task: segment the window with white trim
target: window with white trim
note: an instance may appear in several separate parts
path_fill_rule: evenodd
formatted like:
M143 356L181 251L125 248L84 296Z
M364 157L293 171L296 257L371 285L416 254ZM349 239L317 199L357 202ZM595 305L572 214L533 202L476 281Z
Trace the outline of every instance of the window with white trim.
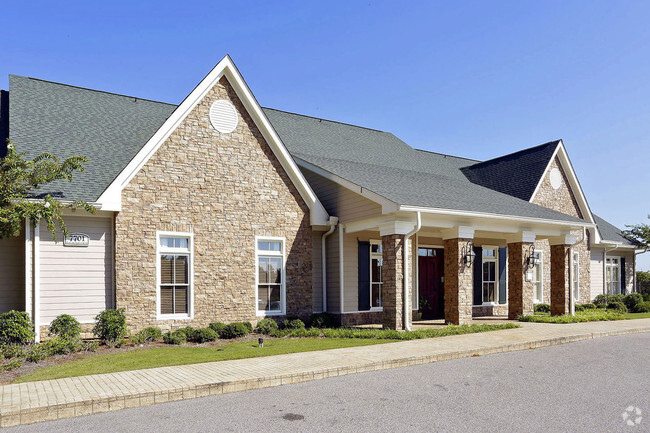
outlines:
M284 238L256 238L257 293L257 310L258 314L282 314L284 310L285 282L284 253Z
M617 257L608 257L606 261L606 283L608 294L612 295L616 294L620 294L621 290L620 277L620 259Z
M158 254L159 286L158 290L160 315L172 315L189 316L192 298L191 278L192 260L192 240L191 235L179 234L170 235L160 232L158 244Z
M539 303L543 303L543 252L539 251L534 252L535 264L533 271L534 297L534 302Z
M498 259L498 249L494 247L483 247L482 252L482 299L483 303L497 303L497 297L496 299L498 287L497 279Z
M371 249L370 254L370 290L371 308L380 308L382 307L383 269L383 247L381 241L375 241L371 240L370 245Z
M572 290L573 296L575 301L579 301L580 297L579 282L579 268L580 270L579 261L579 252L574 251L572 255Z

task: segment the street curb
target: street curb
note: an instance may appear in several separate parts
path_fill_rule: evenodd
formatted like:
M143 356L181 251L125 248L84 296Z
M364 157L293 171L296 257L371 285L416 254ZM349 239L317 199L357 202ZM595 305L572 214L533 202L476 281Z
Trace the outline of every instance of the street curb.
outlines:
M194 386L172 388L159 392L130 393L80 401L72 403L46 405L39 407L0 412L0 427L6 427L67 418L155 404L242 391L266 388L358 373L424 364L447 360L540 348L610 336L650 332L650 327L601 332L595 332L576 335L493 346L480 349L449 352L440 354L401 358L397 358L387 361L379 361L363 362L344 367L326 368L304 373L296 373L273 376L267 376L235 381L206 383Z

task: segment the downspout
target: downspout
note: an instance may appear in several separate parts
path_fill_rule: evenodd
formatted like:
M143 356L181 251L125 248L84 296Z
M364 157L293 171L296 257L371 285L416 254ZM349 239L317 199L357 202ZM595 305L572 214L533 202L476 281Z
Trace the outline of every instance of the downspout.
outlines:
M417 215L417 223L414 229L404 236L403 257L403 308L404 306L403 318L404 328L409 331L411 330L411 321L409 317L412 313L410 306L410 300L408 270L408 239L414 234L418 232L421 228L421 214L418 210Z
M35 225L33 236L34 247L33 272L34 297L33 302L34 314L33 321L35 329L35 342L40 343L40 219Z
M326 238L334 232L338 223L338 217L330 216L328 222L330 226L329 230L322 235L321 240L321 254L322 276L322 312L327 312L327 271L326 248Z

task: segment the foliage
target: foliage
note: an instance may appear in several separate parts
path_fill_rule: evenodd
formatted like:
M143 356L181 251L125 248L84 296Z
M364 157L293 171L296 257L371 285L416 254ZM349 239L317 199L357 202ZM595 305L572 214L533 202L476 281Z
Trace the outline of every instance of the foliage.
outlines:
M219 322L213 322L209 324L209 327L213 330L221 337L221 334L226 327L227 326L225 323Z
M189 326L184 327L177 330L183 332L186 336L187 341L193 341L196 330L196 329L190 326Z
M570 315L550 316L522 315L518 319L519 321L526 322L553 323L558 323L562 324L595 321L621 320L624 319L623 315L617 312L602 310L587 310L580 312L576 312L575 316Z
M631 293L627 295L626 294L624 301L625 306L627 307L628 311L633 311L636 305L644 301L643 297L641 294L637 293Z
M276 321L272 319L268 318L264 318L259 321L255 330L258 333L262 334L269 335L273 332L278 330L278 325Z
M124 338L127 334L128 330L126 324L126 317L124 308L118 309L108 309L101 312L95 317L96 322L92 332L109 346L120 347L124 342Z
M219 338L219 334L211 328L207 327L208 328L204 328L196 329L192 337L192 341L198 343L203 343L207 342L214 341Z
M321 313L315 313L310 316L309 321L309 326L313 328L333 328L337 326L337 321L336 316L330 313L323 312Z
M253 327L251 323L252 322L246 321L242 322L238 322L244 325L242 326L245 326L248 332L247 332L248 334L252 333L254 328Z
M80 350L86 351L89 352L96 352L99 348L99 342L94 340L89 340L87 341L83 341L81 345Z
M18 368L22 365L22 361L18 359L17 359L1 365L0 366L0 370L1 372L5 372L13 370Z
M534 312L537 313L550 313L550 305L548 304L541 303L539 304L535 304L534 307Z
M95 209L87 203L82 201L77 201L67 204L62 203L48 194L40 200L29 200L38 194L39 188L58 180L67 180L72 183L74 171L84 172L83 163L88 162L84 156L74 156L61 161L51 153L44 153L31 160L25 158L26 154L17 152L14 145L9 141L6 157L0 159L0 238L14 237L20 234L23 223L27 217L34 222L44 220L48 229L56 239L56 226L58 225L67 236L68 232L61 215L64 208L81 208L91 213L95 213Z
M78 340L80 337L81 328L79 323L73 316L66 314L62 314L58 316L51 322L49 330L51 335L55 335L69 340Z
M285 329L304 329L305 327L305 323L301 320L297 318L292 318L294 319L287 319L282 322L282 328Z
M623 314L628 312L626 305L623 302L615 301L607 304L607 310L614 311Z
M650 250L650 225L646 224L638 224L636 225L626 225L627 229L622 231L623 236L627 238L631 242L636 245L639 249Z
M26 361L34 363L38 362L48 357L48 353L45 346L41 344L36 344L29 347L26 352L25 357Z
M626 296L621 294L612 295L600 294L596 296L593 302L598 307L605 307L608 303L613 302L624 302Z
M650 283L650 271L637 271L636 273L637 283Z
M63 355L76 352L81 349L81 345L78 339L69 339L59 336L57 336L49 340L42 344L42 346L48 356Z
M221 334L220 333L221 338L228 339L232 339L241 337L245 336L251 332L245 323L239 322L234 322L227 325L224 329Z
M16 344L10 344L2 346L2 352L5 359L18 358L25 358L25 346L20 345Z
M583 304L577 304L575 307L575 311L578 312L588 310L592 310L596 309L596 305L591 303L587 303Z
M634 306L634 308L633 312L636 313L650 313L650 301L645 301L639 303Z
M132 343L138 345L152 342L162 337L162 331L157 327L148 327L141 330L130 338Z
M12 310L8 312L0 314L0 344L27 344L34 341L34 327L30 320L28 314L25 312Z
M172 332L168 332L163 335L163 339L164 343L169 344L179 345L185 343L187 340L187 336L184 331L180 329Z

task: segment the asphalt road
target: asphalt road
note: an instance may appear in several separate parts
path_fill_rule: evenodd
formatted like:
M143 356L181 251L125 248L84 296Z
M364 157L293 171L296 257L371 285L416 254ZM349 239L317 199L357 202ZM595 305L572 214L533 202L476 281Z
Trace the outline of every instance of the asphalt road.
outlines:
M650 432L650 333L602 338L547 348L440 362L432 364L353 375L299 384L182 401L6 429L10 432L234 432L254 431L347 432L444 431L507 432L511 431L578 432ZM622 416L629 406L642 410L640 424L628 426ZM639 420L634 409L628 419Z

